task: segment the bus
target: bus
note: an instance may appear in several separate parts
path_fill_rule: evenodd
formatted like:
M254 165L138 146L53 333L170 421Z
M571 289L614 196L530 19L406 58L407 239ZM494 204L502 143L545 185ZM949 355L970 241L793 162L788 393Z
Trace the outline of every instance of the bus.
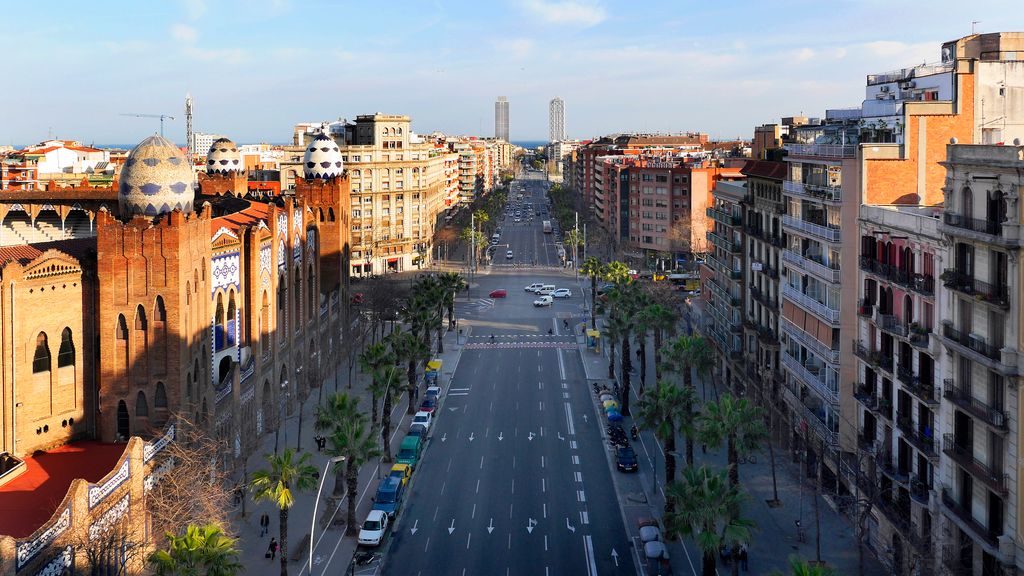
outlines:
M542 224L543 226L543 233L548 234L552 233L552 225L550 220L544 220Z

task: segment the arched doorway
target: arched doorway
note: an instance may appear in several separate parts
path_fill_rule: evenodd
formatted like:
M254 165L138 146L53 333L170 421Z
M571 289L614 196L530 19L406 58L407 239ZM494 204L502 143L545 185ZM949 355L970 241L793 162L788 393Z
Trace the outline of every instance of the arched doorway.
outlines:
M129 422L129 413L125 401L121 400L118 404L117 415L117 441L126 441L128 438L130 433Z

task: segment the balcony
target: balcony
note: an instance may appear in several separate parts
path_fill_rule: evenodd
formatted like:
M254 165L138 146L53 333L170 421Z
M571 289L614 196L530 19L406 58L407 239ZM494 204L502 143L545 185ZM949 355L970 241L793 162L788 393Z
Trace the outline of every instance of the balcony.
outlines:
M864 317L870 318L873 317L873 304L866 302L862 299L858 305L858 315Z
M953 434L943 434L943 452L974 477L981 481L996 493L1006 497L1008 493L1008 474L994 470L986 464L981 462L974 457L971 448L960 445L955 441Z
M938 457L935 439L931 436L926 434L921 430L914 426L912 419L908 416L898 416L896 421L897 427L902 433L904 438L927 457L933 459Z
M975 520L972 514L970 502L962 504L954 496L951 488L947 486L943 486L941 490L941 500L945 509L965 530L978 537L979 540L983 540L992 548L998 548L999 541L998 540L1001 534L982 525L979 521Z
M808 387L814 390L817 395L831 404L837 405L839 401L838 383L829 384L823 376L826 370L823 366L816 366L812 363L804 364L792 357L787 352L781 355L783 367L789 370L791 374Z
M929 274L920 274L911 272L892 265L881 262L868 256L860 256L859 261L860 269L893 283L897 284L926 296L934 296L934 277Z
M817 315L823 319L833 324L838 325L840 315L840 311L826 305L790 286L784 283L782 287L783 296L805 309Z
M853 397L868 410L873 413L878 410L878 399L874 391L860 384L856 389Z
M709 207L706 210L707 217L711 218L717 222L727 226L738 226L742 224L742 218L739 216L731 213L727 211Z
M741 302L739 297L734 296L723 286L711 277L707 282L707 284L711 289L712 293L719 298L721 302L730 306L735 307L739 306Z
M763 345L770 347L776 347L780 346L780 342L776 333L776 332L768 327L759 325L756 329L759 342Z
M1019 229L1019 224L1011 221L998 222L993 218L982 219L966 217L960 214L950 213L944 213L938 232L942 233L972 239L977 241L1015 249L1020 246ZM1011 212L1009 217L1013 217Z
M729 253L739 253L741 250L741 243L731 241L713 231L707 231L707 239L714 245Z
M912 474L910 481L910 495L913 500L925 506L929 505L931 486L917 474Z
M753 299L769 309L778 310L778 301L773 298L769 298L763 291L756 287L750 287L750 293Z
M811 257L799 254L786 248L782 253L783 261L800 269L806 272L814 275L827 282L835 284L840 282L840 270L832 268L817 260Z
M912 370L901 362L897 369L897 379L903 384L904 388L926 403L931 404L937 404L939 397L938 390L932 387L930 382L922 380L919 376L915 375Z
M855 355L859 357L866 362L873 366L881 368L892 373L893 365L893 361L891 353L884 355L881 351L870 349L860 341L853 340L853 348Z
M881 491L875 498L875 503L878 509L882 511L886 518L902 534L907 534L911 531L912 527L910 520L911 516L911 511L908 503L902 505L895 501L888 495Z
M841 187L813 184L786 180L783 183L783 191L787 194L815 200L830 202L841 202Z
M825 415L823 410L814 410L807 406L801 402L797 401L796 406L800 415L812 430L815 436L822 440L828 447L836 447L838 444L838 432L832 430L824 420Z
M973 296L977 299L1006 309L1010 308L1009 289L1007 285L992 285L977 279L972 275L956 269L946 269L941 276L944 286L969 296Z
M881 471L895 482L906 485L910 482L910 473L909 466L905 468L897 465L897 460L890 451L885 451L875 457L876 464Z
M943 322L943 336L947 342L955 344L954 348L965 349L981 355L986 358L997 361L1001 361L1001 355L999 349L994 346L987 344L983 338L968 334L955 329L951 322Z
M797 341L817 355L834 364L839 364L840 351L830 347L804 331L783 316L782 330L791 338Z
M900 318L894 315L888 314L884 314L879 311L875 318L876 324L881 330L902 338L906 337L908 332L907 325L901 322Z
M1008 416L1003 410L989 405L975 398L966 390L956 385L952 379L945 379L943 385L943 396L969 414L1000 432L1006 432L1008 428Z
M853 158L856 153L856 145L802 144L785 144L784 147L791 156L801 156L838 159L849 158Z
M784 227L794 230L804 235L809 235L827 242L836 243L841 242L841 232L839 228L834 228L800 219L787 214L782 216L782 222Z

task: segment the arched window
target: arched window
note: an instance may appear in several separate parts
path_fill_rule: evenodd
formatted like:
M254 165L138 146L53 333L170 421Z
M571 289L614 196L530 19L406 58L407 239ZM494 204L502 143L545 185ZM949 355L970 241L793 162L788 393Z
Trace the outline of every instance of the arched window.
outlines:
M267 293L264 289L262 296L261 321L260 339L262 352L265 356L270 351L268 335L269 333L269 315L270 313L269 298Z
M333 222L335 221L335 215L332 207L328 207L328 221Z
M236 340L235 328L236 312L237 308L235 300L235 294L233 290L229 294L229 300L226 321L226 340L229 345L236 345Z
M913 252L909 246L904 248L902 257L902 261L900 263L900 269L905 272L909 274L913 274L914 270L914 261Z
M154 398L154 408L158 410L168 408L165 386L162 382L157 382Z
M191 283L187 281L186 284L186 306L190 305L191 295Z
M318 208L318 214L319 220L320 222L324 222L324 212L322 208Z
M308 268L307 284L308 288L308 318L311 320L314 316L314 311L317 307L315 283L314 278L314 269L311 263Z
M149 411L147 402L145 394L143 391L139 391L137 395L135 410L136 414L135 413L136 417L149 417Z
M135 321L135 330L146 330L147 328L146 314L144 309L141 304L137 306Z
M969 187L965 187L962 191L962 198L961 213L965 219L969 219L973 218L973 192Z
M1001 234L1001 224L1006 220L1007 210L1005 195L1002 191L997 189L991 192L988 197L986 211L986 216L995 228L995 234Z
M201 278L204 283L206 280L206 267L205 256L201 261Z
M904 299L903 308L904 324L909 326L913 321L913 300L909 295L905 295Z
M117 435L119 441L126 441L130 435L129 424L129 413L124 399L118 402L117 415Z
M67 327L62 331L61 342L58 354L58 368L69 366L73 366L75 363L75 352L71 329Z
M187 372L186 383L187 388L186 391L186 399L191 402L193 395L193 375L190 371L188 374Z
M44 332L40 332L37 336L36 345L33 361L33 373L48 372L51 368L51 358L48 343L47 336Z
M128 333L127 329L125 316L122 314L118 316L117 326L115 332L115 336L117 340L127 341L128 337Z
M301 268L297 265L295 269L294 287L294 291L295 313L294 318L296 319L295 326L296 330L298 330L300 324L299 320L302 318L301 313L302 292L301 285Z
M215 317L214 322L217 327L223 328L225 320L225 312L222 293L218 293L217 295L215 311Z

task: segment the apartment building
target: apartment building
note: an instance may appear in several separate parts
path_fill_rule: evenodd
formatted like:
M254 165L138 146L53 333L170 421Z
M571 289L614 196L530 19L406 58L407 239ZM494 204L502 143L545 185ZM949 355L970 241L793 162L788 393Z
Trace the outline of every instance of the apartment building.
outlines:
M744 202L747 194L745 182L719 181L714 188L714 204L705 210L711 226L706 233L708 244L707 258L702 268L703 288L708 291L705 310L706 325L705 330L718 351L719 365L716 370L728 387L736 393L742 393L743 383L741 377L744 373L743 338L747 329L744 325L744 299L745 271L748 267L744 229Z
M942 311L941 340L946 352L945 375L938 418L941 424L941 452L936 490L940 494L942 523L934 530L944 569L954 574L1012 574L1024 567L1024 521L1020 482L1021 408L1018 386L1022 365L1021 297L1022 273L1020 258L1022 207L1016 196L1024 187L1024 150L1018 138L1012 146L950 144L945 164L944 215L937 228L947 242L946 266L940 277L946 292Z
M854 393L859 450L869 465L862 468L862 495L872 503L875 530L868 536L879 556L902 575L913 565L930 574L935 569L931 534L936 521L931 496L935 481L941 444L937 435L938 409L942 393L942 349L938 327L939 306L935 283L946 257L939 228L941 208L903 205L862 205L858 224L860 236L858 326L853 344L857 386Z

